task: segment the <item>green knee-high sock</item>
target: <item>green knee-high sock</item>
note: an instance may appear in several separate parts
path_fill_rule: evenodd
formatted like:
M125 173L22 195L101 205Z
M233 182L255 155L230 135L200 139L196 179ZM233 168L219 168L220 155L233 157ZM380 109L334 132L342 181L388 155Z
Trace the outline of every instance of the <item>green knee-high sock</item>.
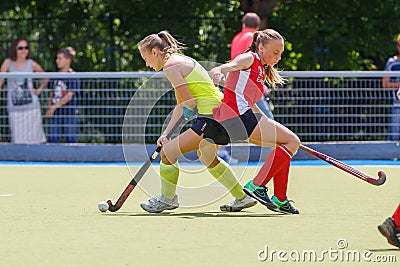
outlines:
M233 196L237 199L242 199L246 195L245 194L241 185L237 179L232 169L225 161L221 160L219 164L212 168L208 168L208 170L212 175L215 178L228 189Z
M176 193L176 187L178 180L179 174L178 161L174 164L170 165L165 164L161 162L160 165L161 185L161 194L168 199L173 199Z

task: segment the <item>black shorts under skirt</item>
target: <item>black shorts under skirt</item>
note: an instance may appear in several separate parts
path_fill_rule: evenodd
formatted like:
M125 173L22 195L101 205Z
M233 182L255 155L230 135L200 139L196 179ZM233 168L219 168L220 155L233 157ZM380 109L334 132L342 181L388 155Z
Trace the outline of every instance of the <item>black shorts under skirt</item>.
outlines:
M195 119L191 127L191 129L199 135L203 135L203 139L211 139L212 142L219 145L225 145L232 142L239 141L247 140L254 130L258 123L261 117L261 114L256 114L250 109L238 117L233 118L220 122L218 122L208 117L201 117L201 115Z

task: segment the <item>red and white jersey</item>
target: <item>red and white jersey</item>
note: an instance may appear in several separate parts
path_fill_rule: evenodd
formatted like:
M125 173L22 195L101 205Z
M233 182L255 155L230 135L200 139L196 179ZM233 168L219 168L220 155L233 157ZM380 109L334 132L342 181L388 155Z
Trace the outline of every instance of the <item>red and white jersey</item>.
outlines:
M214 119L220 122L235 117L237 117L243 114L253 106L256 102L260 100L266 90L264 80L265 82L264 66L263 66L259 57L255 52L247 52L251 53L254 59L253 64L248 69L229 72L227 76L224 91L224 95L221 105L213 109L213 115Z

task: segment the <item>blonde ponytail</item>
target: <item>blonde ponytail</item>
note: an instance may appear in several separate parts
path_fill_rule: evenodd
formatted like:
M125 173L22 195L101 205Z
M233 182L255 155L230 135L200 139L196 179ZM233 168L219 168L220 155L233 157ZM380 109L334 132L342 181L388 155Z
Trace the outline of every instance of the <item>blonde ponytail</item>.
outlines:
M172 53L177 53L182 54L182 50L184 50L184 44L176 40L169 32L164 30L156 34L152 34L147 36L138 43L139 50L152 50L153 48L157 48L161 51L165 53L165 57Z

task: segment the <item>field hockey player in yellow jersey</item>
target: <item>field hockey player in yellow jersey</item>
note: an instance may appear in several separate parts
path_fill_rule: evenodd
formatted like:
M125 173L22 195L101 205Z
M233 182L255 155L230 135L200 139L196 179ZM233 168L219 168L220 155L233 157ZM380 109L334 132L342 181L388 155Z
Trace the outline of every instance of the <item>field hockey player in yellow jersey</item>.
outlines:
M183 47L168 31L162 31L157 34L149 35L139 42L138 47L141 55L147 66L157 71L164 71L165 75L174 88L177 104L173 111L170 122L157 141L157 146L162 146L160 167L161 183L161 195L150 198L141 203L141 207L146 211L155 213L178 208L179 204L176 188L179 174L178 160L179 156L196 150L200 161L206 166L213 177L226 187L235 198L232 203L221 206L221 211L238 211L255 205L257 202L243 192L242 187L230 166L216 155L218 148L213 142L206 141L204 132L205 126L215 123L212 119L212 109L221 104L222 96L221 92L215 87L206 70L195 60L182 54ZM196 113L198 114L191 127L172 140L168 140L167 135L182 115L187 118Z

